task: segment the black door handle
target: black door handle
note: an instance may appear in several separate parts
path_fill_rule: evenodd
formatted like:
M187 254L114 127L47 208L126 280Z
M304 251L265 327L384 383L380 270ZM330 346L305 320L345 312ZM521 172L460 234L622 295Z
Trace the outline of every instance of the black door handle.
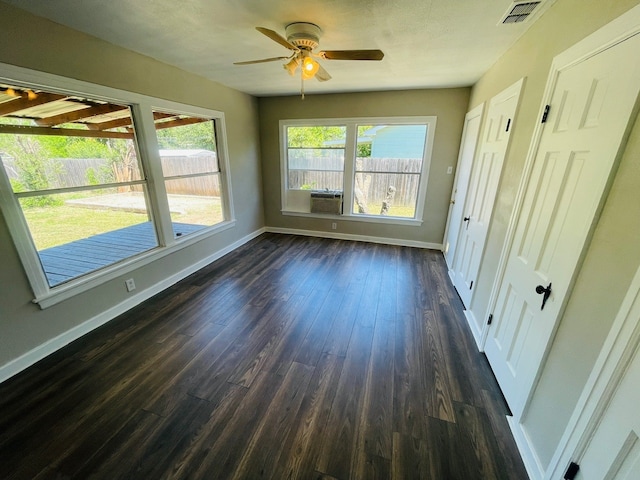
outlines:
M552 284L550 283L546 288L541 285L536 286L535 290L537 294L542 294L543 296L542 304L541 306L541 310L543 310L546 303L551 293L552 289Z
M466 217L464 217L463 220L464 222L468 222L470 219L470 217L468 216Z

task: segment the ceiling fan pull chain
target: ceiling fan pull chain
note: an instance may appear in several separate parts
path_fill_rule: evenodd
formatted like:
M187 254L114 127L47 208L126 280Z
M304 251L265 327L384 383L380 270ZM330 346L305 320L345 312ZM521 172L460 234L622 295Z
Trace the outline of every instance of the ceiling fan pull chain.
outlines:
M304 92L304 73L302 69L301 70L301 96L303 101L305 97Z

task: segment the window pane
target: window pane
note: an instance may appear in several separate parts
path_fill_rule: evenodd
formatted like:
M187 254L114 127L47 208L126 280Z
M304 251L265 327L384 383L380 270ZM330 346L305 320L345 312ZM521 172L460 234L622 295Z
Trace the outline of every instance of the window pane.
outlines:
M50 286L54 286L156 247L158 243L153 226L149 219L146 197L141 186L125 189L116 188L82 191L20 198L20 204Z
M180 237L207 227L221 223L224 219L224 212L222 202L220 172L215 134L214 120L164 112L154 112L156 131L160 148L160 152L172 223L175 237Z
M143 178L135 149L133 127L129 107L81 98L56 95L57 100L20 110L17 104L14 110L8 108L18 97L3 103L10 111L0 118L0 157L11 182L14 192L36 191L135 181ZM50 94L38 92L36 100Z
M358 125L357 156L355 162L354 195L354 214L379 215L414 218L415 214L421 173L423 169L423 160L427 129L427 125Z
M346 137L346 126L296 126L287 128L288 189L295 190L343 190L344 152Z
M162 112L154 112L156 130L160 151L164 178L194 174L219 172L215 134L214 121L209 119Z
M359 126L358 145L358 158L399 159L412 159L421 162L424 154L427 126L423 125L391 125ZM417 170L410 170L419 172L420 168ZM397 167L402 167L405 165L400 165Z
M156 112L154 116L157 136L171 219L175 237L180 237L220 223L224 221L223 189L215 130L215 120L169 112Z
M220 179L218 174L213 174L193 177L167 180L165 181L174 233L178 237L197 231L203 228L217 224L224 220L220 187Z
M356 173L355 177L354 200L353 214L378 215L384 215L398 217L415 218L417 194L420 178L420 174Z

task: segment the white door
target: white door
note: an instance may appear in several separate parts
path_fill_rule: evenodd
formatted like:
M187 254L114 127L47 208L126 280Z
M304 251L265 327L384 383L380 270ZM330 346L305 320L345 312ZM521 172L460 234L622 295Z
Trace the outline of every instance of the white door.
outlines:
M473 165L470 183L463 209L463 215L450 275L455 286L465 306L469 307L474 289L474 285L479 269L503 164L507 149L523 80L521 80L493 98L490 102L477 158Z
M463 209L467 193L481 123L484 104L482 104L467 113L463 129L459 155L450 205L449 213L445 236L444 249L445 260L450 269L453 265L458 237L463 217Z
M493 310L493 322L488 333L485 351L504 394L516 418L520 417L534 385L549 342L577 267L637 99L640 85L640 36L636 36L559 71L553 92L548 119L543 129L530 177L524 194L521 213L516 223L513 240ZM543 310L543 299L548 296Z
M580 468L575 480L640 480L640 417L637 413L637 409L640 402L640 354L636 351L635 356L598 424L582 458L579 462Z
M640 480L640 416L635 413L640 402L640 272L638 268L589 377L554 457L550 463L551 467L545 474L545 479L563 478L571 461L581 466L576 478L582 480Z

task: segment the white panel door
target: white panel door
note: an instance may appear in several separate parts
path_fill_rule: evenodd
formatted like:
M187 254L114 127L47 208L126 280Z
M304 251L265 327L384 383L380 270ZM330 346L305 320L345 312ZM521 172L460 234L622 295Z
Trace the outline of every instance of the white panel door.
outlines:
M640 356L637 351L634 358L604 413L584 454L579 463L581 468L575 480L640 480L640 415L636 412L640 403Z
M460 229L450 275L455 286L465 306L469 307L474 289L474 285L480 266L503 163L507 150L523 81L521 80L493 98L490 102L478 154L472 168L471 178L463 210L464 215Z
M482 104L466 114L465 118L465 122L463 130L458 163L456 169L456 176L452 193L451 202L444 243L444 253L446 262L450 269L450 276L452 273L451 268L454 264L457 242L463 220L463 210L468 190L469 182L481 124L484 104Z
M635 36L559 72L552 96L550 113L544 128L523 202L493 313L494 319L489 331L485 351L504 394L515 416L519 418L534 385L548 345L583 250L637 99L640 85L640 36ZM551 292L542 310L546 290Z
M640 268L638 268L584 388L558 449L551 463L552 467L545 473L545 479L563 478L570 461L579 464L581 469L575 478L581 480L640 480L640 416L636 414L640 398Z

